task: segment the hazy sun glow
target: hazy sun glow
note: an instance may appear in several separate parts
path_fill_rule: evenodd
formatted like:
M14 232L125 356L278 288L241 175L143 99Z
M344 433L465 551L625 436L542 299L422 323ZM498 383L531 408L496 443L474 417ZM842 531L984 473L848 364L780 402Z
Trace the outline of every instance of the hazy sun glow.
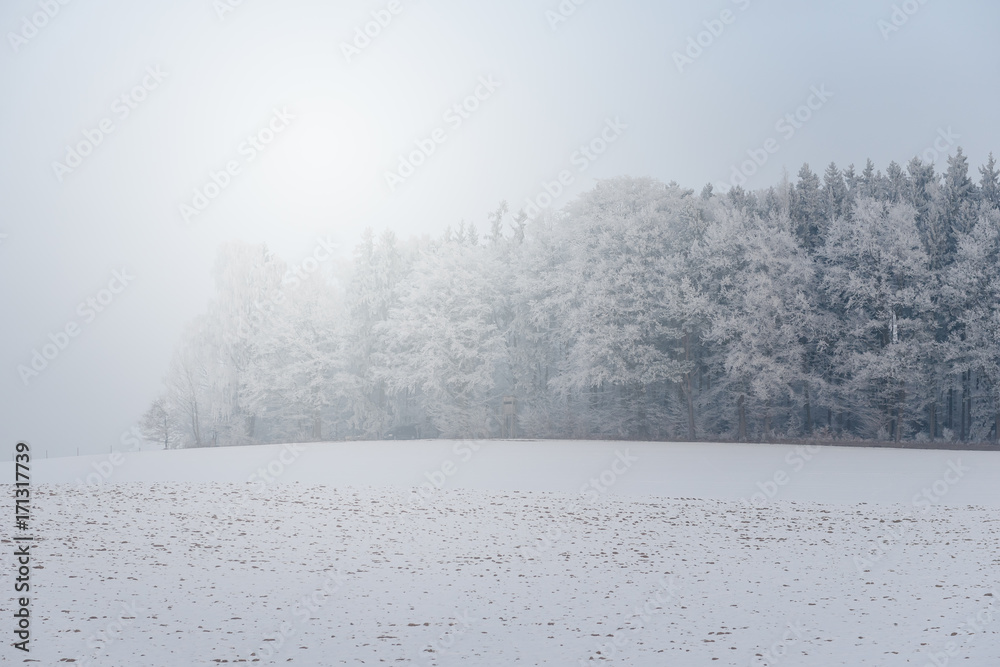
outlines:
M265 162L266 178L262 178L268 200L284 209L291 208L294 214L285 221L293 226L308 225L318 217L358 215L369 205L378 184L378 156L377 135L369 119L361 112L341 102L303 104L297 108L289 108L294 117L286 131L276 138L273 153Z

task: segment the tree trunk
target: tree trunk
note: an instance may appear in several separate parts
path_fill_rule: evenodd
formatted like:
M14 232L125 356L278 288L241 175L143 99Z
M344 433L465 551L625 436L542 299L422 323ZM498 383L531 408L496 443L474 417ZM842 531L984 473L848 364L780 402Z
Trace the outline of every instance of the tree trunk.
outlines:
M807 383L804 384L805 406L805 414L806 420L805 431L807 435L812 435L813 429L809 388Z
M696 437L696 431L694 415L693 398L692 392L693 392L691 373L689 369L685 374L686 395L688 418L688 424L689 438L693 441ZM685 333L683 341L684 341L685 359L686 362L690 360L690 334Z
M691 382L691 374L687 373L687 389L686 394L688 418L688 425L689 437L692 441L696 439L696 430L694 414L693 400Z
M963 371L962 376L962 388L961 403L960 418L961 422L960 431L960 440L965 442L967 433L966 428L967 414L966 416L967 398L967 387L966 372Z
M929 433L931 441L935 440L937 436L936 429L936 402L932 402L929 406Z
M895 439L896 443L901 443L901 437L903 420L903 416L905 396L905 389L901 381L898 394L896 422L895 427Z
M951 430L954 430L953 421L953 388L949 387L948 392L947 417L948 428Z
M195 435L196 447L202 447L202 443L200 435L199 419L198 414L197 401L193 401L192 422L192 427L194 435Z
M636 401L635 405L636 417L638 428L638 434L643 439L649 439L649 426L646 419L645 401L647 393L645 385L640 385L636 391ZM513 427L509 428L510 436L508 437L513 437Z
M973 411L974 391L972 373L971 369L967 372L966 391L966 398L967 406L965 411L967 422L966 432L969 439L973 438Z
M741 442L745 442L747 438L745 403L745 398L744 394L740 394L738 398L738 419L739 423L738 430L738 440Z

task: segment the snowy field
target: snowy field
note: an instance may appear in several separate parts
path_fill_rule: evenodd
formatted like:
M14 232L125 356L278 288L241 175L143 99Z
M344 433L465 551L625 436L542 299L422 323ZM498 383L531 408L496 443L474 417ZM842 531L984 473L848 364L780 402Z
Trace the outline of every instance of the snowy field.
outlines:
M34 461L32 470L35 504L34 637L30 664L156 665L281 664L316 665L873 665L1000 666L1000 453L783 446L591 442L418 442L340 443L115 454ZM11 568L4 567L3 586L11 590ZM4 463L0 475L13 479L12 464ZM8 645L3 657L20 663Z

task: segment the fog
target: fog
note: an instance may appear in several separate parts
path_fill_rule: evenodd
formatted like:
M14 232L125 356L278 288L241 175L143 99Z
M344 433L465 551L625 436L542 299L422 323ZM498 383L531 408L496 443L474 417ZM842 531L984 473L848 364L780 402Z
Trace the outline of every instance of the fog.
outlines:
M767 187L809 162L814 171L873 160L877 168L918 155L942 168L959 145L975 169L1000 147L995 79L1000 53L995 34L1000 7L988 2L676 2L530 2L480 3L407 1L348 3L182 0L160 6L109 0L77 2L15 0L0 8L1 47L0 267L4 324L0 332L0 440L30 442L36 457L105 452L117 446L158 392L183 326L203 310L213 291L211 267L219 245L230 240L264 243L293 263L325 244L347 259L365 228L394 230L402 240L471 221L486 229L488 213L505 199L515 211L533 204L559 209L600 179L626 175L651 177L690 188Z

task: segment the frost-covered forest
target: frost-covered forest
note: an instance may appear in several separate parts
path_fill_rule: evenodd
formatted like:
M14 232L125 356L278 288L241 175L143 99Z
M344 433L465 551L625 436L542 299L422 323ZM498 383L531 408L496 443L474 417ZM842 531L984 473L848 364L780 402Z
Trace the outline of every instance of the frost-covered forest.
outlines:
M480 226L464 222L435 238L401 240L392 233L364 234L351 262L331 260L310 273L287 263L262 246L233 243L220 249L215 270L217 298L186 330L166 375L164 391L142 419L148 436L169 448L285 441L422 437L524 437L770 440L779 438L834 437L843 439L996 441L1000 421L1000 174L992 157L973 174L960 148L942 175L918 159L877 172L870 160L861 172L831 165L820 175L803 165L796 178L753 193L736 188L723 195L637 177L601 181L559 212L544 212L534 220L501 204ZM504 419L504 397L514 397L517 417Z

